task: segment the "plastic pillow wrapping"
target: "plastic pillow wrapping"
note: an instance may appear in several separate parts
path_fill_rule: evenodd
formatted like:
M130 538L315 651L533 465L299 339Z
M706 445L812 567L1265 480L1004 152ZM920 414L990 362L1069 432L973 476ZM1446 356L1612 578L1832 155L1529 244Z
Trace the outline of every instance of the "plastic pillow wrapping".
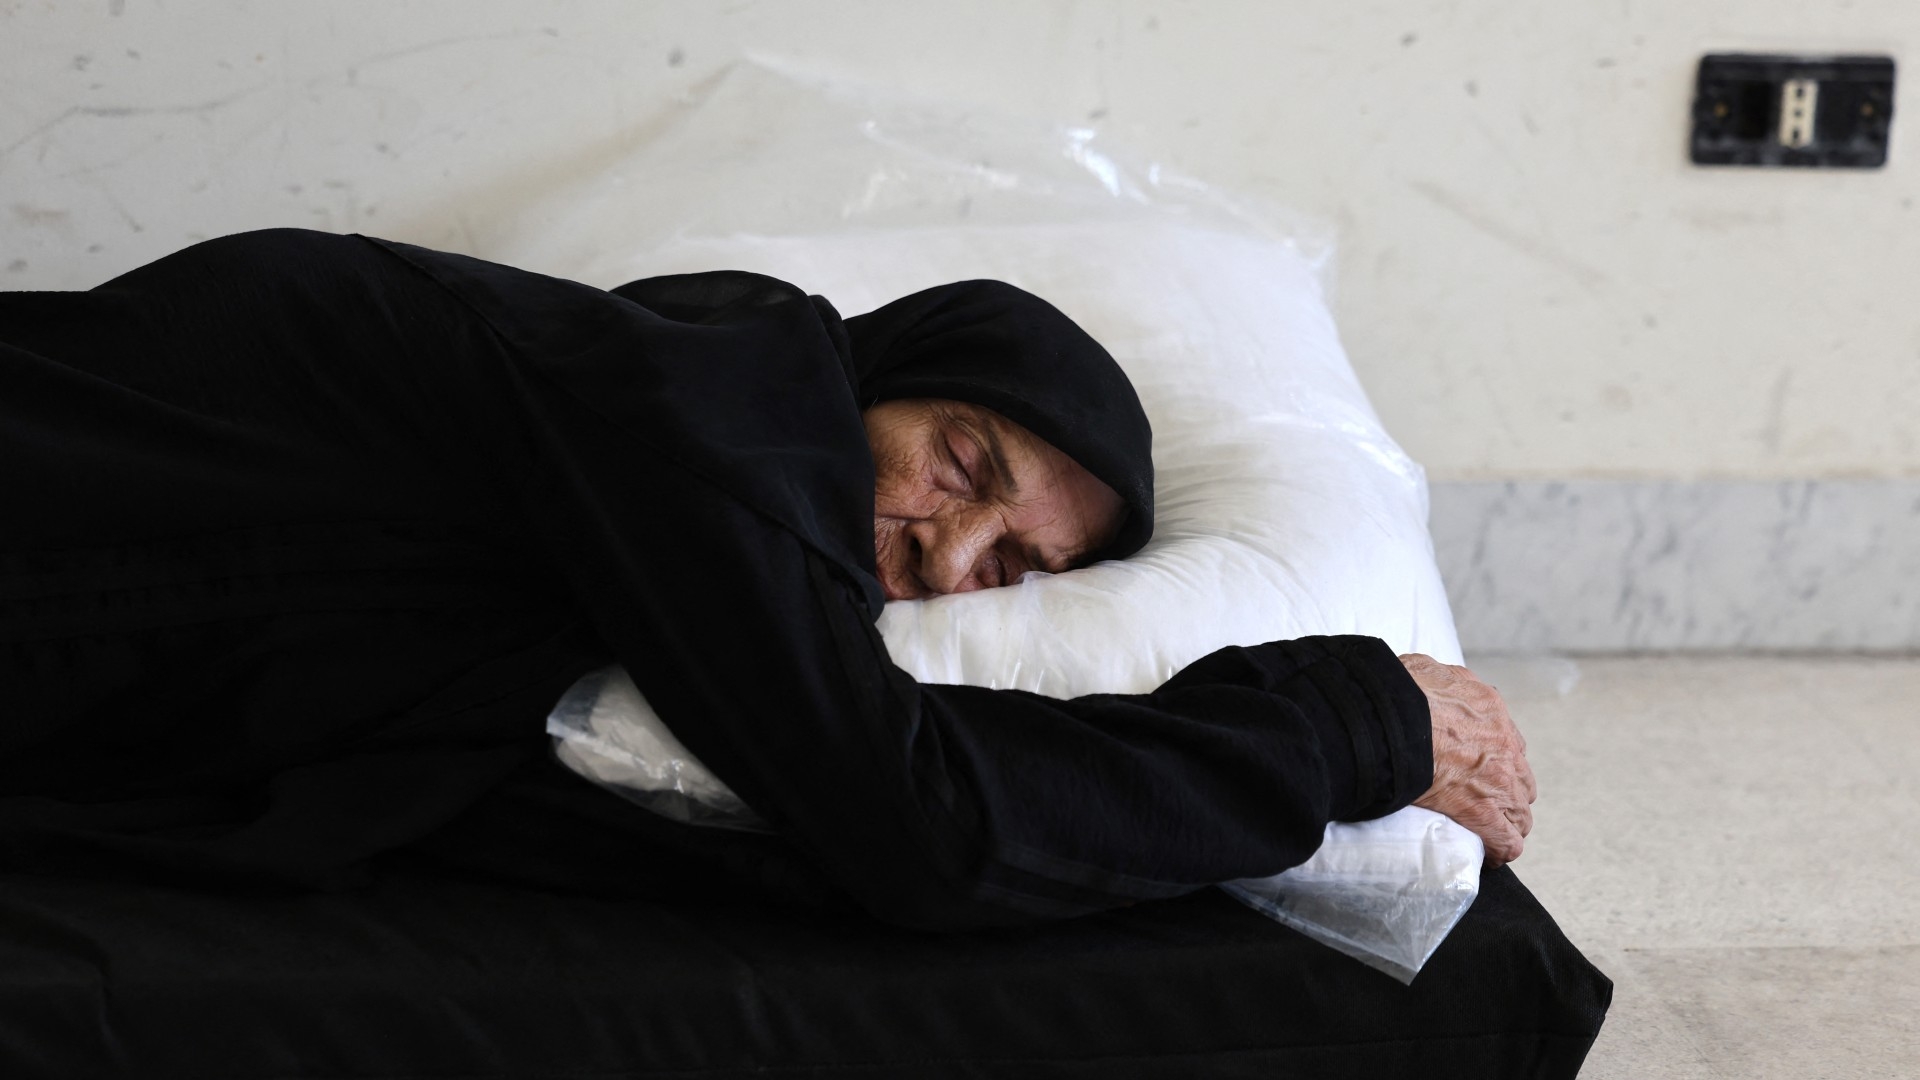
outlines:
M1018 226L1081 222L1173 222L1266 240L1292 249L1319 272L1331 265L1333 233L1327 224L1245 196L1232 196L1149 161L1139 161L1104 145L1095 129L1014 118L864 84L781 57L752 54L674 101L662 114L638 126L625 144L603 148L523 198L516 214L473 224L458 237L472 254L609 288L632 279L651 251L683 239L750 236L811 236L945 225ZM847 312L855 310L838 296L825 293Z
M1434 811L1411 807L1370 822L1328 824L1322 845L1308 861L1274 876L1223 883L1223 891L1277 921L1409 984L1476 897L1484 847L1476 835ZM556 755L570 768L651 811L688 824L761 832L772 830L672 735L620 666L609 666L587 674L568 690L548 720L548 731L556 740Z
M586 674L565 692L547 719L547 732L555 738L554 755L569 768L653 812L689 824L762 832L772 831L750 807L713 774L674 736L646 701L623 667L608 666Z
M1361 824L1330 823L1322 846L1309 861L1276 876L1225 883L1220 887L1235 898L1306 935L1409 984L1476 898L1485 848L1478 836L1436 813L1411 807L1388 817Z
M1024 689L1060 697L1147 691L1217 647L1325 633L1369 633L1404 651L1458 663L1459 647L1427 533L1425 475L1384 430L1347 361L1327 306L1328 231L1102 149L1092 130L1032 125L795 74L778 63L742 63L682 102L630 146L535 198L477 245L480 256L606 286L645 276L725 268L757 271L800 284L851 315L928 285L972 277L998 277L1047 297L1106 345L1132 378L1155 429L1156 535L1139 555L1059 575L1032 574L1009 588L889 605L879 623L894 662L922 681ZM1331 827L1313 862L1234 893L1266 913L1407 979L1471 900L1478 875L1455 873L1461 850L1479 840L1456 824L1410 808L1376 822ZM690 824L764 830L764 823L678 743L619 668L583 678L548 720L558 758L574 771L651 810Z

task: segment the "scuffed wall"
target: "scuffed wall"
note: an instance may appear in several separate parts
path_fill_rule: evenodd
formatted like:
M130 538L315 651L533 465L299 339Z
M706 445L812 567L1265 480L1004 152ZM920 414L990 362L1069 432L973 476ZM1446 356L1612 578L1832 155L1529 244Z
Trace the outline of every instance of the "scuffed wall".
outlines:
M638 135L670 95L698 84L750 47L862 78L1085 124L1186 171L1327 217L1341 228L1339 307L1352 358L1390 426L1436 479L1885 477L1920 474L1920 306L1907 297L1920 276L1920 145L1911 95L1901 91L1890 167L1868 174L1701 171L1684 163L1684 125L1694 61L1713 46L1860 46L1895 52L1920 32L1920 4L1891 0L1816 5L1731 0L1322 4L1260 2L976 3L331 2L4 0L0 27L0 287L79 288L202 236L287 223L480 251L520 196L595 169Z

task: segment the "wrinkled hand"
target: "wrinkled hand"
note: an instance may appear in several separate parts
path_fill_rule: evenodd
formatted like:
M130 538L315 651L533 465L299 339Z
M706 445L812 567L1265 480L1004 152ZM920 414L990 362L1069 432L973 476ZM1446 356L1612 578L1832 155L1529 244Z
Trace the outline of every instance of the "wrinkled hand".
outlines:
M1525 756L1526 743L1496 689L1484 683L1466 667L1446 665L1419 653L1398 657L1428 698L1433 732L1434 784L1414 805L1444 814L1482 837L1489 865L1498 866L1519 858L1533 823L1531 807L1538 793L1535 778Z

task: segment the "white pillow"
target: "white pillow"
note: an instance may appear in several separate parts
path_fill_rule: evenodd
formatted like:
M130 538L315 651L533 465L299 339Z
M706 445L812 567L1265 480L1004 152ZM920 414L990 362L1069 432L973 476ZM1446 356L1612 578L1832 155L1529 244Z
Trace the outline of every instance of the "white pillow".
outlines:
M1010 587L887 605L879 624L893 661L922 681L1024 689L1061 697L1150 691L1192 661L1223 646L1335 633L1377 635L1395 649L1459 663L1460 651L1427 533L1424 474L1385 433L1346 361L1312 265L1287 244L1172 224L1098 222L1025 226L901 229L815 236L680 239L639 257L599 257L583 276L606 281L721 268L758 270L824 294L851 315L924 287L968 277L1000 277L1051 300L1106 345L1133 380L1155 430L1156 529L1138 555L1058 575L1031 574ZM567 765L666 814L716 823L752 824L736 796L680 748L622 672L589 676L549 721Z
M1397 650L1459 662L1459 647L1427 533L1425 476L1383 430L1347 363L1312 265L1287 244L1175 225L1136 222L904 229L812 236L679 240L631 261L599 257L582 277L608 281L721 268L754 270L797 283L853 315L923 287L970 277L1000 277L1051 300L1106 345L1133 380L1155 432L1156 524L1153 540L1136 556L1058 575L1032 574L1010 587L888 605L879 624L893 661L923 681L1018 688L1059 696L1151 690L1187 664L1220 647L1327 633L1373 634ZM1231 883L1234 896L1407 982L1473 899L1482 849L1477 836L1446 818L1411 807L1363 826L1329 825L1322 847L1307 864L1272 878ZM676 741L623 671L611 667L580 680L549 717L557 754L569 767L660 814L701 824L751 829L763 826L745 805Z
M1377 635L1395 649L1458 663L1460 651L1427 533L1425 477L1382 429L1343 354L1313 266L1289 245L1172 224L1107 222L995 227L900 229L815 236L679 240L638 258L599 257L586 277L609 280L722 268L758 270L826 295L851 315L923 287L967 277L1000 277L1049 298L1105 344L1132 378L1155 430L1156 534L1139 555L1059 575L1031 574L1011 587L888 605L879 625L894 662L923 681L1024 689L1057 696L1150 691L1184 666L1219 647L1326 633ZM732 792L679 746L622 671L585 678L549 721L563 761L576 770L675 818L749 827L755 822Z
M1425 475L1385 433L1347 362L1313 266L1289 245L1177 225L1112 223L905 229L800 237L679 240L622 264L602 260L591 270L594 281L731 267L766 273L826 296L848 316L931 285L975 276L1005 279L1055 303L1108 348L1133 380L1153 427L1157 510L1154 538L1136 557L1055 576L1035 574L1008 588L889 605L879 624L895 662L923 681L1025 689L1058 696L1151 690L1188 663L1218 648L1331 632L1379 636L1398 652L1423 652L1457 664L1459 647L1427 532Z

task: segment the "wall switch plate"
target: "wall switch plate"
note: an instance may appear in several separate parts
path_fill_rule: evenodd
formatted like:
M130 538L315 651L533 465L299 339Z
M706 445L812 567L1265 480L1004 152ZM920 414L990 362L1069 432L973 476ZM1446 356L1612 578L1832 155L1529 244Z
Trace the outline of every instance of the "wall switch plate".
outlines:
M1745 54L1713 54L1702 57L1697 78L1690 149L1694 164L1729 165L1871 168L1885 164L1893 106L1894 60L1883 56L1808 56Z

